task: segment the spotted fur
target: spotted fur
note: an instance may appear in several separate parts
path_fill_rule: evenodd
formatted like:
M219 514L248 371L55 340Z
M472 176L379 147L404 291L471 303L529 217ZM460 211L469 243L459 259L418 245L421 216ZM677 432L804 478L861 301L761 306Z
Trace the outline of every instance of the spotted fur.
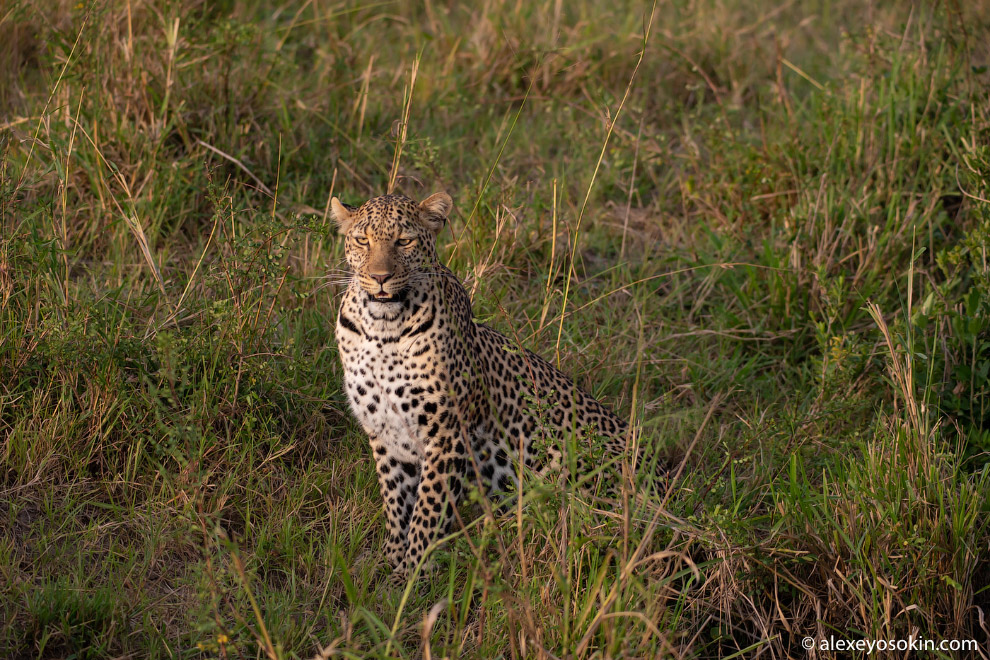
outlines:
M457 278L436 259L435 240L453 204L448 194L438 192L421 203L400 195L377 196L356 209L332 200L333 213L343 238L352 276L339 311L336 334L345 374L345 386L351 409L370 439L387 520L386 556L399 580L419 563L428 545L444 532L466 485L478 478L491 493L512 490L519 466L512 460L521 447L526 468L543 473L561 468L563 437L602 437L606 451L614 457L624 452L628 425L545 360L512 344L506 337L473 319L469 296ZM577 460L578 470L585 469L585 459Z

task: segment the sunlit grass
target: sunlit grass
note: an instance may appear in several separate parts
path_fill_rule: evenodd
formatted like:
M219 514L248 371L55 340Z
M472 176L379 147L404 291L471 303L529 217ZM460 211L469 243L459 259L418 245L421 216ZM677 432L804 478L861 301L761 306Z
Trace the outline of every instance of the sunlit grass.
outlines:
M988 592L990 312L986 43L990 24L979 6L869 6L850 1L769 5L711 1L611 7L588 2L489 3L482 6L383 3L125 2L16 2L0 11L0 370L0 650L3 657L752 657L807 657L803 637L978 639L986 649ZM416 199L446 189L456 204L440 252L473 295L476 315L550 360L642 429L641 440L681 471L667 499L630 492L604 502L571 485L530 485L520 508L497 518L478 502L464 505L465 526L432 554L436 565L406 590L390 588L382 559L382 506L366 441L347 413L333 331L345 266L327 211L332 194L357 204L392 187Z

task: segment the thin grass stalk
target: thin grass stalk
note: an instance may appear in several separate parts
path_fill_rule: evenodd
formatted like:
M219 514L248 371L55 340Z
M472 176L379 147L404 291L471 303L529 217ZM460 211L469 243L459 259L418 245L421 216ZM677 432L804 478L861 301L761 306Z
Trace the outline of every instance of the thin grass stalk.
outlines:
M656 0L654 0L643 36L642 43L642 48L614 117L609 120L606 135L584 197L576 223L569 267L564 292L562 306L562 314L555 346L558 369L560 366L560 345L563 328L563 312L567 306L574 265L575 256L578 252L578 245L583 218L606 151L616 124L620 117L644 58L656 11Z
M419 51L411 67L409 82L404 92L404 102L403 115L398 130L397 136L389 178L387 190L387 194L393 194L396 184L401 156L407 135L411 108L417 76L423 51Z

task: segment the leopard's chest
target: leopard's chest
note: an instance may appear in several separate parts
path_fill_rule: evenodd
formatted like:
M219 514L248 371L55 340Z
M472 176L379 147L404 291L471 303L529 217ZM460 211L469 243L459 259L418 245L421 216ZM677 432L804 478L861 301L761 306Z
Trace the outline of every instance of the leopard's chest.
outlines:
M350 405L357 419L372 439L373 444L382 444L399 460L419 460L425 451L424 434L418 431L423 424L423 408L437 392L436 387L427 383L429 372L424 348L430 348L421 341L404 340L398 335L370 336L360 342L356 342L343 354L345 387Z

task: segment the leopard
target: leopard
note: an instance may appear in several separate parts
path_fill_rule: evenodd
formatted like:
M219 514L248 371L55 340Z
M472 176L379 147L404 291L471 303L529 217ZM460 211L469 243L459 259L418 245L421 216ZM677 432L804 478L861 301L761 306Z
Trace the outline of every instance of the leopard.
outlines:
M477 483L487 495L504 498L514 490L524 470L539 476L562 472L574 464L578 473L595 467L585 456L570 462L565 455L568 439L584 442L591 438L602 443L605 457L623 457L631 426L550 363L474 317L470 295L455 274L439 261L435 243L454 205L449 194L440 191L419 202L398 193L372 198L356 208L331 198L332 215L342 239L350 276L337 315L336 340L343 371L344 388L350 409L367 436L373 457L387 526L384 552L395 582L401 584L419 566L429 546L447 533L468 486Z

